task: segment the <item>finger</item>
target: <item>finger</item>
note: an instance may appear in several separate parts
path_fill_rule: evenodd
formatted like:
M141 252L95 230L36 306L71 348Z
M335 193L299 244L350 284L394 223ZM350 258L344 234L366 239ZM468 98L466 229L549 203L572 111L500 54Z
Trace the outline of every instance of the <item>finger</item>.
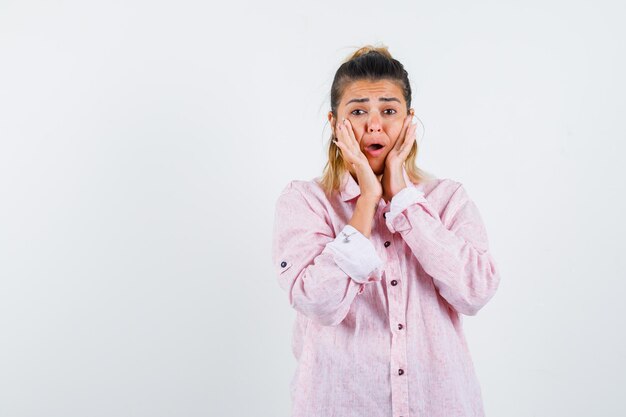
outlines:
M346 143L344 126L340 121L337 125L336 130L337 143L340 143L344 145L344 148Z
M356 145L358 146L358 142L356 138L351 124L349 120L348 119L344 119L344 122L346 130L347 131L349 136Z
M335 144L342 150L342 154L344 151L346 146L345 144L345 140L344 135L341 124L339 122L336 128L336 135Z
M403 144L406 138L406 134L408 129L410 126L411 115L408 115L405 119L395 147L398 151L402 148L403 148Z
M355 158L358 158L361 154L364 158L365 156L361 150L359 143L356 138L354 131L350 122L348 119L343 119L343 124L342 129L344 132L346 139L346 143L349 147L353 154Z
M352 154L352 148L348 134L346 131L346 126L342 123L340 122L338 126L337 135L338 141L343 145L341 148L344 152L348 151Z
M335 143L340 150L342 156L345 161L350 163L354 163L355 161L355 157L353 153L345 143L344 141L343 134L339 135L338 133L338 139Z
M401 152L402 157L406 158L407 157L411 149L416 138L415 134L416 130L416 124L411 124L407 131L407 133L404 141L402 145Z

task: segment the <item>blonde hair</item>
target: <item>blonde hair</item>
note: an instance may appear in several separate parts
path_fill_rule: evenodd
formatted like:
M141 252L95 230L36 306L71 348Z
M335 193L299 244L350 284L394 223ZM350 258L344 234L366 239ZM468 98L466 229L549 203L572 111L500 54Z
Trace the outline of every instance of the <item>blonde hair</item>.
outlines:
M375 47L371 45L365 45L348 56L336 72L331 88L331 111L336 118L338 105L346 86L353 81L364 79L372 81L386 79L396 83L402 88L407 107L407 112L410 107L411 101L411 88L408 78L408 74L401 63L393 58L386 46ZM319 182L328 198L341 189L341 179L348 170L339 148L334 142L332 133L327 145L328 158ZM418 144L416 140L410 151L405 162L405 169L412 183L421 183L434 176L418 167L415 162L418 152Z

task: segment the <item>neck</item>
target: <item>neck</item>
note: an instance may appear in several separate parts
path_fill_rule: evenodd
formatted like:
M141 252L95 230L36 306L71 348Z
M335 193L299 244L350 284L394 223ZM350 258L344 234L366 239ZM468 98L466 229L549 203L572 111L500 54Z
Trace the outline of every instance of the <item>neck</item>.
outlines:
M351 171L349 171L351 175L357 184L358 184L358 178L354 172L350 170ZM383 174L379 174L378 176L377 174L377 178L379 182L382 180Z

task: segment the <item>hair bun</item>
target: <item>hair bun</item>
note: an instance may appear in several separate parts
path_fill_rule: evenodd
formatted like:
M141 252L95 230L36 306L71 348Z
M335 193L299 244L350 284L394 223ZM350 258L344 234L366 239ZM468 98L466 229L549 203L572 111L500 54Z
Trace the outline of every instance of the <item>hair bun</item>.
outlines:
M382 45L378 47L371 45L366 45L361 47L349 56L344 62L347 62L372 52L380 54L390 59L394 59L393 58L389 51L387 46Z

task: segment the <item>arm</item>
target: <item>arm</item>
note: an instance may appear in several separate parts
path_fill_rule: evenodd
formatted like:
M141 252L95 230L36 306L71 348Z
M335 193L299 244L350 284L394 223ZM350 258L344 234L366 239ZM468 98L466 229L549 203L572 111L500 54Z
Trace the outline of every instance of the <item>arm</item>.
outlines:
M461 183L453 194L446 209L451 210L448 225L443 224L436 211L428 202L421 191L411 186L403 189L392 198L389 212L386 216L386 225L391 232L400 234L427 273L432 277L435 286L443 298L457 311L466 315L475 315L494 295L500 280L499 271L489 250L486 230L477 207L467 194Z
M291 306L309 318L325 325L337 325L345 318L355 297L364 284L381 280L382 276L382 263L371 241L349 223L341 230L350 236L346 239L341 232L335 237L330 222L320 210L314 209L301 192L291 182L283 191L277 201L275 211L272 257L280 287L287 292Z

